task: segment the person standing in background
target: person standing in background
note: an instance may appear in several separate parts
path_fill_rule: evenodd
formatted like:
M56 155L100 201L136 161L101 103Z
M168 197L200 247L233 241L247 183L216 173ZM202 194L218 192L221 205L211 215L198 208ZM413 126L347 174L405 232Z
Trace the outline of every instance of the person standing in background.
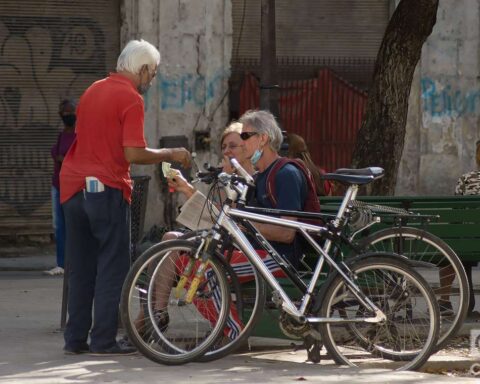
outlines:
M49 270L43 272L46 274L52 276L64 274L65 250L65 222L63 209L60 203L60 182L59 177L62 164L65 156L75 139L76 105L73 100L65 99L59 103L59 114L63 122L63 129L58 135L56 143L52 147L51 154L54 164L54 170L52 178L52 185L51 189L52 199L52 215L56 247L56 266Z
M119 307L122 285L130 267L130 206L132 191L132 181L130 175L130 164L155 164L164 161L177 161L185 168L190 168L191 156L185 148L153 149L147 147L144 135L144 103L142 95L147 91L156 75L160 60L160 53L153 45L143 40L132 40L123 49L117 61L116 73L111 73L107 78L94 82L81 96L77 109L76 139L63 163L60 176L61 198L66 220L66 250L69 268L68 318L64 334L64 350L66 354L90 353L94 355L126 355L135 353L135 348L117 343Z

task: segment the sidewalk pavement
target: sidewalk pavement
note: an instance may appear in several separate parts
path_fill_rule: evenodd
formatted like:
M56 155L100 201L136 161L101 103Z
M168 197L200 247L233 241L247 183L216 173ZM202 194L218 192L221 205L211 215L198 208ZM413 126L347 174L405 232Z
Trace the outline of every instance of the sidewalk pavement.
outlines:
M357 369L337 366L330 360L324 360L319 364L306 363L306 353L302 351L293 352L285 348L290 342L284 340L255 338L251 340L251 352L233 355L210 363L192 363L179 367L170 367L156 364L140 355L119 357L94 357L87 355L67 356L62 353L63 337L59 328L62 278L43 276L39 271L54 266L54 257L44 257L43 263L32 264L40 267L38 271L13 270L0 272L0 335L2 342L0 350L0 383L28 384L59 383L89 383L100 382L123 383L167 382L192 383L278 383L302 381L332 383L347 381L351 383L446 383L452 381L451 377L419 372L405 372L381 371L374 369ZM467 370L476 360L463 351L447 350L432 356L424 369L428 372L459 369ZM471 377L455 377L455 381L461 383L478 383L480 379ZM7 265L0 257L0 269L13 266L13 259Z
M27 246L19 248L17 247L0 247L0 271L42 271L50 269L56 266L55 245L45 245L40 247Z

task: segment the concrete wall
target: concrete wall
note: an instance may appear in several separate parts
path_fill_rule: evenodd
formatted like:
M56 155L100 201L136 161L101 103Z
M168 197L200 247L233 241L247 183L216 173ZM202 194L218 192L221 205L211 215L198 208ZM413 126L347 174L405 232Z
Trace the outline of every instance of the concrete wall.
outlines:
M452 195L457 179L461 174L476 168L475 157L475 143L480 137L480 82L479 48L480 40L480 0L440 0L436 24L432 33L423 48L421 61L416 71L411 91L406 140L396 190L396 195Z
M197 152L197 163L200 165L207 161L214 163L218 163L218 137L228 121L228 98L227 94L232 42L231 4L229 0L123 0L121 26L122 46L132 38L142 38L159 47L162 58L158 73L154 84L145 96L146 117L145 122L145 134L149 146L158 148L160 139L165 136L184 135L188 138L191 149ZM151 175L145 227L146 231L154 224L164 223L164 206L175 206L177 197L164 192L156 166L132 166L132 175ZM211 139L210 151L195 148L195 132L209 132Z

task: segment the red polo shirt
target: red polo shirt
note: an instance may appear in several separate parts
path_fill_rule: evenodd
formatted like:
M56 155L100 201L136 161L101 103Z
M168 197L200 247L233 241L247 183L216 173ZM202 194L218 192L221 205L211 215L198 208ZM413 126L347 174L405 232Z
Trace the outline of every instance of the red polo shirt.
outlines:
M126 160L124 154L124 147L146 147L143 128L144 122L144 106L143 99L132 82L124 76L114 73L105 78L92 84L81 97L77 108L76 139L67 154L63 162L60 175L60 183L61 203L65 202L78 192L85 188L85 178L89 176L97 177L101 182L110 187L122 190L124 198L130 203L132 187L130 175L130 165Z

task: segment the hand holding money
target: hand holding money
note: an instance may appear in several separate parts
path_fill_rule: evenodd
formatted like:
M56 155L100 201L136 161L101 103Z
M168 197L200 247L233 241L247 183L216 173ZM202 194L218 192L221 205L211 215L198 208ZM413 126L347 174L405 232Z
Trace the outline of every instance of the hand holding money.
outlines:
M189 198L195 191L194 187L185 179L179 170L171 168L171 164L163 162L162 165L162 171L164 175L167 180L169 188L169 192L174 192L176 191L184 194Z
M170 184L170 183L169 179L173 179L176 175L176 170L171 168L171 163L166 162L162 162L162 172L168 183ZM171 193L175 191L175 189L169 185L169 192L171 192Z

